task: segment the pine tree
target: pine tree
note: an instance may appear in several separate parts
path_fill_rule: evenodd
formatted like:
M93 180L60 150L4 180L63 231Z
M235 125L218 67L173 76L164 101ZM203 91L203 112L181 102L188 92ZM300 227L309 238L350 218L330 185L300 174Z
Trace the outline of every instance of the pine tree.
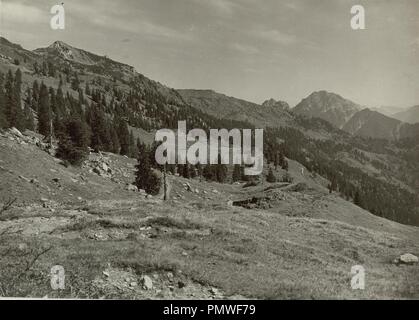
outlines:
M132 158L136 158L137 156L138 150L135 141L134 135L132 130L130 131L129 140L129 156Z
M119 139L120 145L120 154L123 155L129 155L130 143L129 139L130 135L127 124L123 119L119 120L118 131L117 131Z
M284 170L288 171L289 167L288 161L284 158L283 163L281 166L283 170Z
M102 110L101 110L100 106L96 106L92 103L87 116L91 130L92 134L91 139L91 148L95 150L95 152L104 151L108 151L110 148L111 139L109 130L108 130L106 121L105 116Z
M22 77L20 69L18 69L15 74L14 78L10 69L6 77L5 91L5 114L8 127L15 127L19 129L24 129L24 124L23 113L21 105L21 92Z
M110 133L112 144L112 148L111 152L118 154L120 149L120 145L118 136L116 131L113 125L111 125L110 128Z
M45 84L43 83L42 82L39 95L38 110L38 132L46 137L50 135L50 119L51 121L50 104L48 90Z
M136 166L137 171L136 172L136 176L135 185L140 189L144 189L147 193L152 194L158 194L160 187L160 180L158 176L153 171L150 164L149 159L149 154L144 150L138 154L138 163Z
M359 189L357 189L354 196L354 204L360 207L362 207L363 204L361 196Z
M89 84L86 82L85 89L85 94L89 96L91 95L91 92Z
M89 151L88 147L89 145L89 135L88 128L85 122L79 118L73 118L65 122L64 127L64 132L59 134L59 139L58 148L56 156L62 159L67 161L73 165L79 165L85 160L88 155Z
M187 163L183 165L182 166L182 176L187 179L191 178L190 177L190 173L189 164Z
M216 166L216 178L217 182L222 183L224 183L227 177L227 171L228 173L227 167L226 165L221 163L221 156L219 155L218 159L218 163Z
M76 74L71 83L71 87L74 91L78 91L79 90L80 82L77 74Z
M64 116L64 115L66 112L64 95L61 87L60 86L57 90L55 97L56 113L60 115L60 116Z
M29 106L29 104L25 103L24 112L24 114L25 128L29 130L34 131L35 129L35 125L34 118L32 110Z
M232 180L233 182L237 182L241 180L242 173L241 166L239 164L235 164L234 167L232 176Z
M189 175L191 179L195 178L197 176L197 172L195 166L191 165L189 165Z
M33 83L32 89L31 106L32 109L38 112L39 94L39 86L37 81L36 79Z
M3 73L0 72L0 128L4 128L8 127L8 122L6 118L5 102L4 85L4 77Z
M277 180L277 178L276 178L272 169L273 168L269 168L269 171L266 179L267 181L267 182L271 183L275 183Z
M211 181L217 180L216 179L216 174L214 168L211 164L208 164L204 167L203 172L203 176L206 180Z

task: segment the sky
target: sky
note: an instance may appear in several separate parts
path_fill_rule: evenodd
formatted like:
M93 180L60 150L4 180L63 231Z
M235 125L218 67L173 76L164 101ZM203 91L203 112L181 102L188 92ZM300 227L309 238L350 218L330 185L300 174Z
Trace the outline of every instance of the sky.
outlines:
M270 98L287 101L292 107L315 90L325 90L337 93L366 107L391 106L407 107L419 104L419 0L205 0L64 0L65 16L65 30L54 30L50 29L51 7L62 2L46 0L0 0L0 35L28 50L47 46L56 40L132 65L139 72L170 87L176 88L211 89L221 93L258 103ZM365 7L366 30L352 30L350 23L352 17L351 6L360 4Z

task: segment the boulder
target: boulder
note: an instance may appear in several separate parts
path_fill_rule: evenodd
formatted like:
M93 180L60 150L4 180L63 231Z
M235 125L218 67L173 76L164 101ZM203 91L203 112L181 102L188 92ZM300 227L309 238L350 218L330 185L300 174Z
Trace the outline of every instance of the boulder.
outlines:
M411 265L415 264L419 262L419 258L413 254L407 253L402 255L394 261L396 262L394 263L398 264L402 264Z
M23 134L17 129L14 127L13 127L9 129L9 132L14 135L20 137L18 138L23 138Z
M140 278L141 284L144 290L152 290L153 288L153 284L152 280L149 276L145 275Z
M128 191L132 191L134 192L138 191L138 190L137 186L136 186L132 184L127 184L126 190L127 189Z

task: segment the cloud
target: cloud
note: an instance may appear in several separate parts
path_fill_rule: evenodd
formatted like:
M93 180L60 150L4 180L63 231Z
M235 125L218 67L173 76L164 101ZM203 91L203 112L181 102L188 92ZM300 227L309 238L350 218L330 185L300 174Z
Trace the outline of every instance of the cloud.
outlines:
M236 6L236 4L229 0L193 0L195 1L205 5L211 8L217 12L215 13L227 15L232 15Z
M245 54L253 55L258 53L260 52L258 48L250 45L248 45L237 43L235 43L230 46L233 48L233 49Z
M159 22L153 22L151 16L136 7L115 7L115 2L109 6L98 5L94 0L92 4L84 5L86 4L71 3L71 7L68 5L67 12L77 19L80 19L84 22L88 22L96 27L103 29L105 29L138 35L143 35L155 38L178 40L189 40L191 37L191 33L164 26Z
M0 5L1 23L4 24L10 23L17 24L25 25L29 23L43 23L48 24L50 19L48 11L43 11L38 8L28 5L20 3L0 1Z
M274 43L286 46L294 44L297 42L297 38L293 35L287 34L275 29L270 29L272 30L262 30L256 31L255 30L254 35L259 38Z

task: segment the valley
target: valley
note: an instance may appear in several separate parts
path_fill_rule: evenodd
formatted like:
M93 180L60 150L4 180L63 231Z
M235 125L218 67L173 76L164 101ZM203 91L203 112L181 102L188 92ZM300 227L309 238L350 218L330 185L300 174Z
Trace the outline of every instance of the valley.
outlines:
M0 101L0 296L64 298L193 299L404 299L419 298L418 264L400 258L405 254L419 255L418 144L416 125L390 120L398 132L389 134L388 118L366 109L338 95L324 91L314 93L293 109L286 102L270 99L260 105L208 90L174 90L146 77L129 66L60 42L31 51L0 37L1 96ZM177 165L167 169L168 200L164 200L163 187L154 193L145 190L138 173L143 168L160 186L164 168L153 162L155 150L154 133L161 128L177 130L179 121L186 121L187 129L200 128L206 133L215 128L264 129L264 167L261 174L251 179L241 174L242 167L222 165L215 168ZM55 265L61 265L67 274L65 290L52 290L50 284L50 269ZM356 264L366 267L366 290L352 290L351 285L351 268Z

